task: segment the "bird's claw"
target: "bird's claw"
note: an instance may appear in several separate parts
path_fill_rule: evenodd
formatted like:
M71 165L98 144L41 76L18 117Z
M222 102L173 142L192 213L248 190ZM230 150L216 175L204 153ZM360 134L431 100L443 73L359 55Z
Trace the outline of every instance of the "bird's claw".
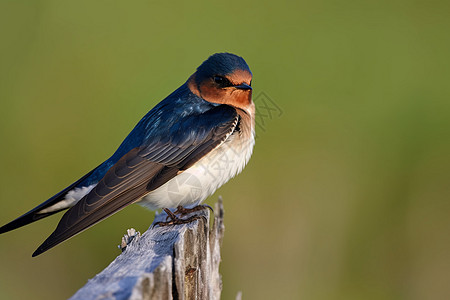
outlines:
M157 222L153 224L153 227L159 226L161 227L173 225L187 224L192 222L201 218L205 219L205 223L207 220L205 216L201 216L195 215L185 219L181 219L177 217L175 218L177 219L171 219L170 221L162 222Z
M211 206L206 204L198 205L192 208L185 208L182 206L178 206L176 210L173 212L166 208L163 209L167 215L165 223L161 221L153 224L152 227L153 228L157 226L163 227L164 226L174 225L185 224L192 222L201 218L203 218L206 222L207 220L205 216L199 216L195 215L185 219L180 219L177 215L181 216L185 216L190 214L194 212L206 209L210 209L213 213L214 212Z
M178 206L176 210L173 213L173 214L183 216L190 214L190 213L206 209L210 209L213 214L214 212L214 211L212 207L206 204L201 204L203 205L198 205L194 207L190 208L185 208L182 206Z

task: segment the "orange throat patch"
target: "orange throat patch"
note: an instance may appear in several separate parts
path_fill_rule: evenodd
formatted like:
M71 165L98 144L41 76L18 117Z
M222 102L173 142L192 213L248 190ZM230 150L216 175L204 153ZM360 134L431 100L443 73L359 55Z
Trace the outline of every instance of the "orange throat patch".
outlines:
M209 102L220 104L225 104L248 111L250 110L253 105L252 98L252 90L246 90L238 89L232 86L223 88L217 87L212 80L210 81L206 80L198 86L195 79L195 72L188 80L187 84L191 92ZM230 75L228 78L232 83L237 85L244 82L245 83L250 84L251 80L251 74L245 71L239 70Z

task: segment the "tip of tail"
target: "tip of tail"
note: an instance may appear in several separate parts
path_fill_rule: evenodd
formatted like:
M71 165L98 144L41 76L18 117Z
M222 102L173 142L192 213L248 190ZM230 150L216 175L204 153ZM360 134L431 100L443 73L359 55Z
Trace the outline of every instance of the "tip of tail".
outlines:
M0 228L0 234L2 234L11 231L27 224L23 224L22 220L20 220L16 219L6 224L1 227Z
M8 228L7 229L5 224L4 226L0 227L0 234L6 233L6 232L10 231Z
M35 257L49 250L57 245L63 241L65 239L61 240L58 235L53 232L34 252L31 257Z
M1 227L0 228L0 234L5 233L24 226L54 214L55 213L59 212L64 209L43 213L38 213L39 209L38 210L39 206L21 216L6 224Z
M40 246L32 255L32 257L35 257L43 253L44 252L46 251L44 250L42 250Z
M51 245L53 244L48 243L49 237L36 249L32 255L32 257L35 257L45 252L54 246L55 245Z

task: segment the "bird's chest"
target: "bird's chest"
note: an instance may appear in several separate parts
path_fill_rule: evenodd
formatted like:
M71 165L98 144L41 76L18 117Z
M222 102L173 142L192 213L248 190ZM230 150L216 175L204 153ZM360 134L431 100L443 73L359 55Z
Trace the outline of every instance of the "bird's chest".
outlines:
M252 133L246 136L240 132L235 132L223 143L218 147L209 153L189 168L146 196L140 204L151 209L155 209L165 207L175 207L179 205L187 205L201 202L213 193L218 188L224 184L230 179L241 172L250 159L253 150L254 142L254 137Z
M242 170L248 162L251 156L254 144L254 138L245 139L238 133L232 135L229 139L220 146L200 160L185 172L189 173L197 177L201 181L205 183L205 187L218 185L220 186L242 171Z

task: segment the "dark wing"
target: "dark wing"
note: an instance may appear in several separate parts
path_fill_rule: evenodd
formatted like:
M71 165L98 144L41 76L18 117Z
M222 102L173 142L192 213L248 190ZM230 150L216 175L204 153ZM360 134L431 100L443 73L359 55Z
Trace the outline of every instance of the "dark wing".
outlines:
M111 167L93 190L65 213L55 230L34 253L33 257L38 255L86 229L131 204L176 176L178 172L186 169L220 144L234 131L239 119L238 115L234 108L226 105L220 105L201 114L188 116L171 125L168 131L168 135L164 137L155 137L156 143L145 146L135 148L122 157L115 165ZM152 140L151 135L148 140Z
M1 227L0 228L0 234L7 232L26 225L46 217L58 212L68 208L62 208L62 209L44 213L39 213L39 212L63 200L66 194L71 190L76 187L92 174L97 168L96 168L85 175L77 181L72 184L52 197L46 201L37 206L28 212Z

